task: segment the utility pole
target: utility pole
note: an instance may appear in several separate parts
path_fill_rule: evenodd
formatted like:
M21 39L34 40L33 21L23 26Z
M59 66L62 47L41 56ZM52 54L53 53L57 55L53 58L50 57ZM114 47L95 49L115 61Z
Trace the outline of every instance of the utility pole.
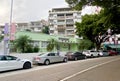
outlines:
M13 0L11 0L10 9L10 21L8 26L8 22L6 25L5 23L5 28L4 32L8 32L3 34L5 34L4 39L4 54L9 54L10 52L10 38L11 34L10 36L11 32L11 29L12 19L13 5Z

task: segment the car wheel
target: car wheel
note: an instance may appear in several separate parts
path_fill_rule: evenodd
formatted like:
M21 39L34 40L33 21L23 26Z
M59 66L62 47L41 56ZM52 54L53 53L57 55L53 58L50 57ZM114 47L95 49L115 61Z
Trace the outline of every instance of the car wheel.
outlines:
M92 53L91 55L92 59L94 57Z
M67 62L68 61L66 57L65 59L64 57L63 62Z
M44 64L47 65L51 64L50 63L50 61L49 60L45 60Z
M100 54L98 54L98 57L100 57Z
M79 59L76 57L73 59L76 61Z
M25 62L23 66L23 69L27 69L31 68L31 63L29 62Z

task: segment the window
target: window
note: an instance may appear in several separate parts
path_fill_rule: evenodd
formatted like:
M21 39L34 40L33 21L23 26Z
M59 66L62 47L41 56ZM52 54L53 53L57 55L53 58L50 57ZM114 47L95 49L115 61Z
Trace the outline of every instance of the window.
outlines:
M17 58L18 57L10 56L6 56L6 60L16 60Z
M41 43L41 47L46 48L48 44L48 41L42 41Z
M48 56L55 56L55 53L49 53Z
M5 56L0 56L0 61L2 61L6 60Z

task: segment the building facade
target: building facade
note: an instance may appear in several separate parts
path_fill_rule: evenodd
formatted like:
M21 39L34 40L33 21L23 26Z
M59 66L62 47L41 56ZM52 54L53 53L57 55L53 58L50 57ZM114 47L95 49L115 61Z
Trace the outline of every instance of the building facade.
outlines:
M68 36L75 37L75 30L76 32L75 27L75 22L81 22L81 11L77 11L73 10L70 8L54 8L50 11L49 12L49 16L48 20L49 20L50 35L57 35Z
M23 31L27 29L30 29L28 23L27 22L25 23L16 23L16 30L19 31Z
M59 51L65 52L68 51L78 51L78 46L77 46L79 42L80 39L75 38L71 37L64 37L57 35L53 35L55 36L41 33L30 32L26 31L19 31L21 32L17 32L16 35L16 39L20 37L18 36L25 35L26 35L30 37L32 41L32 43L34 46L38 46L40 48L39 52L47 52L47 45L48 45L50 40L53 39L57 41L59 45ZM57 52L57 51L56 47L53 51L53 52Z
M48 26L48 22L44 20L39 20L41 21L34 21L23 23L16 23L16 27L17 31L22 31L27 30L33 32L42 32L42 29L46 26Z
M47 26L48 26L48 22L44 20L40 20L42 21L33 21L29 23L29 28L30 28L32 32L42 32L42 29Z

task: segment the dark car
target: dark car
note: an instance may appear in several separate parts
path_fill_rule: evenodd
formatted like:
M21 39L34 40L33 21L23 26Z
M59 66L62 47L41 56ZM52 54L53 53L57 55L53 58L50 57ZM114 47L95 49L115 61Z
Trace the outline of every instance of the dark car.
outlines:
M86 59L86 55L80 52L73 52L75 53L71 52L69 52L65 55L68 57L68 60L75 60Z

